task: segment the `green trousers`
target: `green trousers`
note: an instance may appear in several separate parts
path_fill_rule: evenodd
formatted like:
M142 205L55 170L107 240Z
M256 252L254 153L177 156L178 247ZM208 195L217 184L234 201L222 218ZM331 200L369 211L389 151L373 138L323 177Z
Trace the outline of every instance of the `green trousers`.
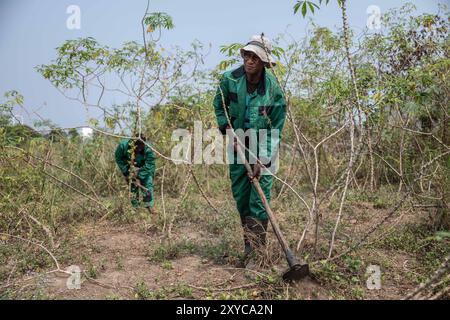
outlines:
M229 169L232 186L232 193L237 205L237 208L242 219L248 216L261 220L267 220L268 216L262 201L259 196L255 187L254 187L247 174L247 170L243 164L230 164ZM259 182L262 189L267 199L270 203L272 183L274 178L270 175L261 175Z
M154 194L153 181L152 177L148 177L148 178L144 180L140 180L140 182L147 190L148 188L148 192L138 187L132 183L131 184L131 188L132 198L131 202L133 207L136 208L140 206L140 198L142 195L142 201L145 207L153 208L154 204Z

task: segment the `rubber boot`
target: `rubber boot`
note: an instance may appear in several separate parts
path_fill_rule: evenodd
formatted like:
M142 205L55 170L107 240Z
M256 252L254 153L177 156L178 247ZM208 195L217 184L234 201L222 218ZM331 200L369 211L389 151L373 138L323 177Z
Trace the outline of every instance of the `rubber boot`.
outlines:
M134 198L131 199L131 203L133 208L135 209L139 208L140 204L138 199L134 197Z
M244 248L244 259L252 253L253 251L249 237L249 232L251 232L251 231L247 225L247 221L246 217L242 217L241 215L241 223L243 228Z
M246 217L245 226L247 230L248 234L247 236L250 243L251 249L251 254L246 257L245 263L245 267L246 271L245 276L251 280L255 280L257 275L259 271L260 263L257 255L263 251L266 244L266 235L268 220L262 220L256 219L252 217Z
M246 217L246 225L250 232L252 239L251 243L253 244L252 248L253 250L262 251L264 248L266 244L266 238L267 232L268 220L261 220L251 217Z

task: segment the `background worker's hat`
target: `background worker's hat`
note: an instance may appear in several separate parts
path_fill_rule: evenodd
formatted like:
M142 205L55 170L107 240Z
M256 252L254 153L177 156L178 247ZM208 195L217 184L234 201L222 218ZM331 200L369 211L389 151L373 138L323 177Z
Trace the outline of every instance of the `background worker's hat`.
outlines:
M271 65L272 67L276 65L276 61L271 54L272 46L270 40L262 34L260 35L256 35L252 36L250 40L241 50L241 56L244 57L244 51L248 51L252 52L258 56L262 61L266 63L266 66Z

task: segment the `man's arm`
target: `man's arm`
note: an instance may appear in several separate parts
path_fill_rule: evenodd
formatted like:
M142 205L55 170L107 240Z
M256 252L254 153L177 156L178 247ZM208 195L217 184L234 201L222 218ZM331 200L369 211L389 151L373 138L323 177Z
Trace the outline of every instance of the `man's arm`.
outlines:
M129 164L128 162L126 153L129 151L125 148L123 143L120 143L117 147L115 153L115 160L120 170L124 176L128 176L129 174Z
M214 108L217 121L219 129L224 136L228 125L228 120L227 115L229 103L228 90L228 84L226 78L222 76L220 83L213 101Z

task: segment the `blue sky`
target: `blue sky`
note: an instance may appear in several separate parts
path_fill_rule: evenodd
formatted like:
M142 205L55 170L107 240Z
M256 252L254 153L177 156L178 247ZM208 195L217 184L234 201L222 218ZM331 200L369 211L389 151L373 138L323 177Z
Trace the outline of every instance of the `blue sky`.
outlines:
M66 40L90 36L98 40L101 44L116 47L127 41L141 41L141 32L140 23L147 1L142 0L0 0L0 93L2 102L4 92L14 89L23 93L28 111L35 110L43 117L49 119L63 127L68 127L84 125L90 116L79 103L68 100L64 97L34 70L35 66L48 63L55 57L55 48ZM229 0L225 1L211 0L150 0L150 12L165 12L173 18L175 29L163 33L161 44L167 48L176 45L186 48L196 39L205 44L212 44L211 52L206 61L207 66L214 67L224 56L218 51L221 45L238 42L246 42L251 35L263 32L271 38L287 30L299 40L304 34L308 20L293 14L293 6L297 0ZM352 28L360 32L365 27L368 15L365 10L371 5L378 5L382 13L390 8L399 7L408 1L401 0L350 0L348 6L349 21ZM331 0L328 6L323 8L312 17L317 24L335 29L341 25L340 14L335 0ZM81 10L81 30L69 30L66 26L66 21L69 16L65 11L69 5L78 5ZM438 3L448 3L448 0L417 0L411 2L415 4L419 12L437 12ZM24 120L27 124L37 117L22 114Z

